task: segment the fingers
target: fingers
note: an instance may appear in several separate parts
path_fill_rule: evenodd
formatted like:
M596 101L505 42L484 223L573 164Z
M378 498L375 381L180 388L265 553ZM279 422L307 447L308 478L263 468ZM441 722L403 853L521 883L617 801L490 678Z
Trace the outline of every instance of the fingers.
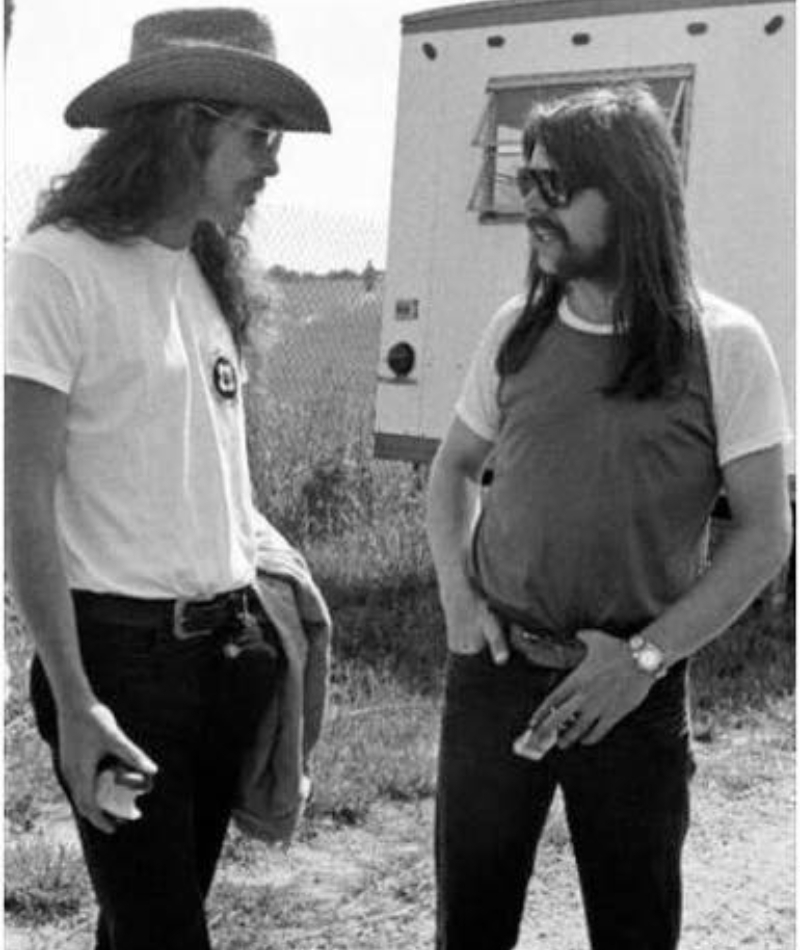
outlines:
M156 775L158 766L146 753L120 733L118 740L113 749L111 754L133 769L151 777Z
M89 715L79 721L63 722L62 741L59 751L63 773L76 810L97 829L106 833L112 833L118 826L118 821L101 809L97 801L97 782L101 768L110 759L118 760L131 769L151 778L158 772L157 764L141 749L128 738L118 726L111 711L98 703L91 711Z
M462 612L461 617L448 618L447 626L448 646L451 651L460 654L477 654L487 646L494 663L501 665L508 661L510 654L506 638L499 620L491 611L485 601L478 599L473 595L469 605L470 609L468 615Z
M499 620L486 605L482 603L479 620L483 636L489 648L493 661L498 665L504 665L508 660L510 655L507 640Z
M530 722L532 728L537 729L557 710L562 710L568 702L572 699L576 692L575 675L571 674L558 685L542 702L533 713Z
M581 707L580 702L576 698L576 702L560 709L558 730L559 734L558 743L559 748L565 749L578 742L584 742L587 735L596 725L597 717Z
M480 635L476 635L473 630L462 627L452 632L448 631L448 648L451 652L462 655L473 655L481 652L485 644L483 639Z
M70 790L74 806L78 813L100 831L110 835L116 830L117 822L101 810L96 801L96 788L97 772L96 767L80 767L72 775L64 768L64 774L65 780Z

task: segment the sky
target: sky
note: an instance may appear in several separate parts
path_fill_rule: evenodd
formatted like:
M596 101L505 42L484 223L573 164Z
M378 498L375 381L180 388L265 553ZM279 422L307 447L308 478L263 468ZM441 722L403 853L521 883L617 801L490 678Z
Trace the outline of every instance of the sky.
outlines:
M310 82L326 103L334 130L331 136L301 134L286 136L281 151L281 175L269 185L257 212L261 229L284 246L281 252L288 266L301 266L301 258L315 259L319 266L336 263L335 244L346 258L372 257L381 265L388 217L402 15L454 4L455 0L255 0L251 4L269 17L277 37L279 59ZM85 86L127 60L133 23L142 16L170 6L232 6L221 0L17 0L6 64L5 94L6 231L14 232L26 215L38 186L53 172L67 170L93 135L68 129L61 118L65 105ZM301 233L310 253L297 255L291 231ZM266 216L269 208L276 208L271 223Z

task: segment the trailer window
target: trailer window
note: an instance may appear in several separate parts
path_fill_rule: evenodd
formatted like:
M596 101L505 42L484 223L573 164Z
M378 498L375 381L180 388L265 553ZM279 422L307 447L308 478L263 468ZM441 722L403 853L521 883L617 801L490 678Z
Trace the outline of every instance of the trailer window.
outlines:
M481 164L468 207L480 215L481 220L518 219L523 212L515 181L515 171L522 161L521 146L522 129L528 112L534 103L562 96L599 85L635 81L646 84L662 106L681 154L685 168L688 143L689 106L692 77L691 67L668 67L657 70L586 74L580 76L516 77L491 80L487 92L488 99L472 142L481 152Z

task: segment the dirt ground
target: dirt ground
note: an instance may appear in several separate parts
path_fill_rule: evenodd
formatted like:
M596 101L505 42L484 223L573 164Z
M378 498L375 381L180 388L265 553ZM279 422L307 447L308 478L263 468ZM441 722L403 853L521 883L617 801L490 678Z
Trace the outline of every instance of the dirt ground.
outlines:
M414 804L384 804L374 809L365 825L346 829L321 827L286 853L255 851L253 861L227 865L216 887L253 894L270 891L278 911L260 922L242 910L241 922L221 921L212 895L209 912L220 950L423 950L432 946L433 903L431 849L432 804L428 801ZM685 856L685 920L682 950L789 950L795 946L795 783L793 738L770 724L763 729L734 730L696 748L698 768L693 791L693 821ZM574 867L561 812L556 808L531 888L519 949L526 950L586 950L587 945ZM7 929L6 950L82 950L90 945L88 926L70 932L50 930L33 934Z

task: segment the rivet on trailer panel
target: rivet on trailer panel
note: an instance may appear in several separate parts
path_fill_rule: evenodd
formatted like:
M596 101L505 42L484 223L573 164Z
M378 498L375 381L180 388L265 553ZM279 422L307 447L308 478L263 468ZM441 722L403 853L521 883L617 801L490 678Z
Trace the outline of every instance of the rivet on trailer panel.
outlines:
M780 15L777 15L773 17L765 24L764 31L767 35L773 35L779 31L784 25L784 17Z
M425 56L430 60L434 60L437 58L438 52L437 48L431 43L425 42L422 46L422 50Z

